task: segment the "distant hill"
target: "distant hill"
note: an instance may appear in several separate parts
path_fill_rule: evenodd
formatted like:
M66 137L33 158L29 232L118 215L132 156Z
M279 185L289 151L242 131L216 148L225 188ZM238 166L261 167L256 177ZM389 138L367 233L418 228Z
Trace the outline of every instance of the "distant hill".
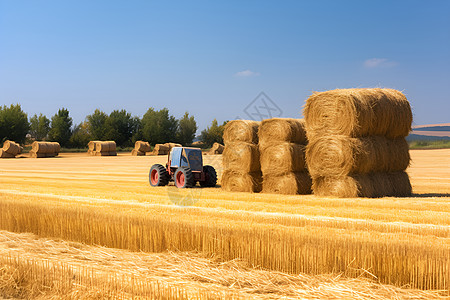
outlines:
M450 140L450 123L443 123L441 124L435 124L421 125L413 126L411 134L407 138L408 141L419 141L442 140Z

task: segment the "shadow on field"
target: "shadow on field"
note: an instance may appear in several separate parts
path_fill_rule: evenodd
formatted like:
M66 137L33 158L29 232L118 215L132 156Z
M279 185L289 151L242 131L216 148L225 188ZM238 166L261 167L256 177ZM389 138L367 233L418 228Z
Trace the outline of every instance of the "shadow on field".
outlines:
M442 197L450 197L450 193L428 193L418 194L414 193L413 192L412 197L419 198L425 198Z

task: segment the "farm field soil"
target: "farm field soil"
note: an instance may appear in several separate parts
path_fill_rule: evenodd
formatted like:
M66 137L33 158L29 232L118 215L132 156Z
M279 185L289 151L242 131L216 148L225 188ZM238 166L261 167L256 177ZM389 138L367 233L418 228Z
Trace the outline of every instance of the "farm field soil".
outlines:
M388 297L408 297L403 292L426 298L448 295L450 266L450 150L411 150L412 164L408 170L413 187L414 196L409 198L350 199L319 198L312 195L300 196L288 196L265 194L227 193L218 188L179 190L173 187L151 188L148 183L148 171L153 163L165 163L166 157L135 157L128 154L120 154L116 157L92 157L82 153L61 155L55 158L38 159L24 158L0 160L0 230L8 230L11 238L20 240L24 237L9 232L32 232L38 236L31 239L38 244L41 238L65 239L48 243L82 242L86 244L108 246L99 251L118 251L111 248L148 252L146 255L186 255L193 252L192 263L198 263L213 256L215 261L227 262L240 259L236 272L237 277L245 270L266 272L264 276L281 273L286 278L301 273L317 284L323 283L332 289L337 286L325 284L332 277L369 277L373 281L363 280L364 284L371 282L373 290L388 287L379 283L407 286L424 290L442 290L438 293L419 296L423 291L389 288ZM153 292L170 294L172 298L181 298L194 289L206 298L212 295L202 294L202 287L210 291L210 284L218 285L219 298L233 295L263 297L268 296L267 291L257 292L252 287L245 289L226 288L227 284L218 283L221 276L213 272L210 282L196 281L185 277L176 279L188 281L187 285L171 285L152 279L159 284L147 288ZM33 257L34 252L26 247L18 246L9 252L1 252L0 257L6 260L17 250L22 252L21 261L9 259L10 268L20 268L36 259L42 270L56 267L39 264L43 257ZM335 290L336 297L341 297L338 291L363 291L363 286L346 278L346 283ZM212 164L221 176L221 156L204 156L205 164ZM77 265L60 256L64 266L72 270ZM111 285L110 271L105 289L116 291L121 288ZM369 292L366 298L376 298L378 294ZM55 264L60 260L56 254L50 261ZM86 262L83 268L98 268ZM284 295L280 291L284 286L275 291L273 295ZM330 278L319 274L333 273Z

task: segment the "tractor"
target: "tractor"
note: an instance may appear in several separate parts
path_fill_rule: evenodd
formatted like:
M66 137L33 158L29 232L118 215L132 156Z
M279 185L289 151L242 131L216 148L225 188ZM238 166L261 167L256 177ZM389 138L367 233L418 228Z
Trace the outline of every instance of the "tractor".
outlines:
M198 181L201 187L215 187L217 182L217 175L215 169L211 166L207 165L203 166L202 153L200 148L183 147L173 147L168 156L168 161L165 167L160 164L154 164L151 168L149 174L149 181L151 186L166 186L170 181L174 181L175 186L179 188L190 188L195 186Z

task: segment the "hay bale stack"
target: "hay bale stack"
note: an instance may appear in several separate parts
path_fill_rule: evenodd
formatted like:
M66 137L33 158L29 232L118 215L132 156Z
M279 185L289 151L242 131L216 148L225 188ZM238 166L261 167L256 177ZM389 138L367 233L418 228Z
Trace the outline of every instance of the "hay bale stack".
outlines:
M95 155L96 147L96 143L98 142L102 142L100 141L90 141L88 144L88 154L91 155Z
M32 148L30 152L30 157L35 158L55 157L59 155L60 149L60 144L56 142L48 142L36 141L32 143Z
M307 100L304 111L307 135L309 141L306 151L306 159L309 171L312 177L314 194L322 196L357 197L407 196L411 194L411 186L408 175L404 172L410 163L409 147L405 139L411 129L412 115L410 105L406 98L401 92L390 89L378 89L357 89L335 90L314 94Z
M21 153L23 148L19 144L8 140L4 142L3 147L0 151L0 158L15 158L15 156Z
M164 145L168 147L168 152L170 152L172 148L177 147L182 147L182 145L177 143L165 143Z
M305 160L305 146L307 142L304 120L300 119L277 118L262 120L262 122L258 132L259 140L260 162L263 179L263 185L262 192L266 193L289 194L307 194L311 193L311 179L307 171Z
M146 152L151 152L151 147L149 143L148 142L140 141L136 141L135 146L135 148L133 149L131 154L134 156L145 156L146 154Z
M164 144L156 144L152 152L148 153L151 155L167 155L169 152L169 146L168 146Z
M258 145L258 129L261 122L242 120L235 120L227 123L225 127L223 137L225 145L223 152L223 165L224 171L222 175L222 188L227 191L250 192L260 192L262 188L262 177Z
M115 156L117 155L116 148L116 143L113 141L90 141L88 144L88 154L94 156Z
M224 148L225 148L222 144L215 142L212 147L208 152L207 154L210 155L214 155L223 154Z

